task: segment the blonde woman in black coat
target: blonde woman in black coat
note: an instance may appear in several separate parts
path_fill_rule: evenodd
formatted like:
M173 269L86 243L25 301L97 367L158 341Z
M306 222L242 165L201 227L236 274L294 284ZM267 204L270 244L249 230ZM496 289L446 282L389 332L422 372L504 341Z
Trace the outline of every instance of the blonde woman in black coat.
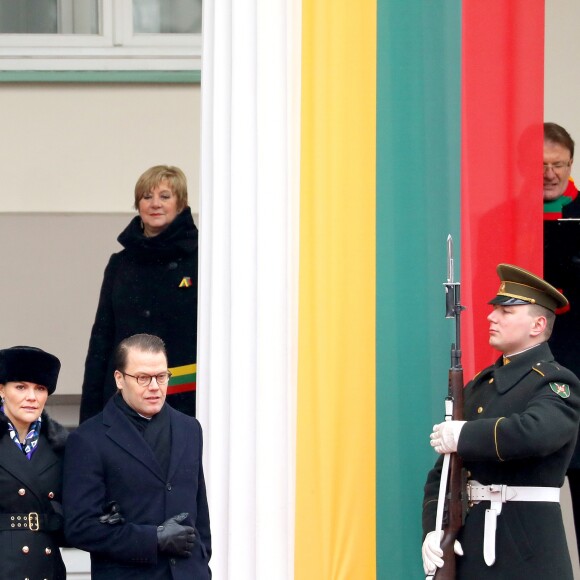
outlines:
M34 347L18 346L0 350L0 395L2 399L0 410L0 577L8 579L27 578L31 580L45 579L58 580L66 578L66 572L59 548L64 542L61 504L62 464L67 431L43 412L48 396L55 391L61 361L53 355Z
M106 268L86 359L81 401L80 422L100 413L108 400L116 391L114 376L113 352L118 344L127 337L142 333L158 336L166 343L172 377L167 393L167 402L174 408L190 416L195 416L196 388L198 233L188 206L186 177L178 167L159 165L151 168L141 175L135 186L134 207L139 212L117 239L124 250L112 255Z

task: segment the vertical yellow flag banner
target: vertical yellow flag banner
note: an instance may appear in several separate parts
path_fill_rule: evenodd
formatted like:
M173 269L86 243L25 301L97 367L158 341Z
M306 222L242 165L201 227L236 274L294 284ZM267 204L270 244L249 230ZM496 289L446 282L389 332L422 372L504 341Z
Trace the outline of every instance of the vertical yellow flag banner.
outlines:
M376 576L375 485L375 273L376 137L376 2L347 2L343 0L303 0L301 181L300 210L300 272L296 510L295 579L300 580L370 580Z

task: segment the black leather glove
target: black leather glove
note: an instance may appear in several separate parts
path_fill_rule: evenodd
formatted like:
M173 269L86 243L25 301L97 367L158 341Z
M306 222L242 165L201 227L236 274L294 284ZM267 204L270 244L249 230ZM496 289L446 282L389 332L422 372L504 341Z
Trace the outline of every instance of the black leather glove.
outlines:
M195 540L195 530L192 526L182 525L180 523L188 517L189 513L182 513L167 520L157 528L157 532L158 546L160 551L175 556L188 557L191 555Z
M115 500L103 505L102 509L103 511L103 515L99 517L99 521L104 524L115 525L124 523L124 519L121 514L119 504Z

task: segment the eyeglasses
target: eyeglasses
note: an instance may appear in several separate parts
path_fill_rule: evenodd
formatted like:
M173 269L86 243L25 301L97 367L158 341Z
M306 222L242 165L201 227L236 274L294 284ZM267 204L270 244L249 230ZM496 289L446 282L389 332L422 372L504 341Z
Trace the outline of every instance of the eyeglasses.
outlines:
M144 387L148 387L151 383L153 378L155 378L157 384L163 386L167 384L172 375L173 374L169 371L152 376L147 374L132 375L128 373L120 372L124 376L129 376L135 379L138 385Z
M550 169L557 173L570 166L571 164L571 159L570 161L564 162L558 162L550 164L551 163L544 163L543 166L543 172L545 173Z

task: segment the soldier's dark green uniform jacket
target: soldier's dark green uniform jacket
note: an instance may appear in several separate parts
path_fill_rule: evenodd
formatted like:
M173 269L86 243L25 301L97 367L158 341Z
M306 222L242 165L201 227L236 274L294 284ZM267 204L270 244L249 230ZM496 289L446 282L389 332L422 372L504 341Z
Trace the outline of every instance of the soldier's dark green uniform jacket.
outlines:
M466 386L464 409L465 424L459 437L458 452L471 479L485 485L496 484L521 486L561 487L576 442L580 415L580 381L575 375L555 362L546 342L512 358L508 364L503 365L503 357L480 373ZM458 579L481 580L521 579L572 580L573 576L559 503L539 502L505 502L497 521L496 544L496 562L488 567L483 558L484 526L485 510L490 507L490 501L483 501L471 507L458 538L464 550L464 556L456 558ZM434 530L442 455L427 478L423 511L423 535Z
M9 437L7 418L0 412L0 578L13 580L28 578L32 580L46 579L51 580L64 580L66 573L59 547L64 544L63 524L60 506L62 499L62 466L65 444L68 431L43 413L40 436L37 448L29 461ZM32 512L39 515L39 531L31 531L22 518Z

